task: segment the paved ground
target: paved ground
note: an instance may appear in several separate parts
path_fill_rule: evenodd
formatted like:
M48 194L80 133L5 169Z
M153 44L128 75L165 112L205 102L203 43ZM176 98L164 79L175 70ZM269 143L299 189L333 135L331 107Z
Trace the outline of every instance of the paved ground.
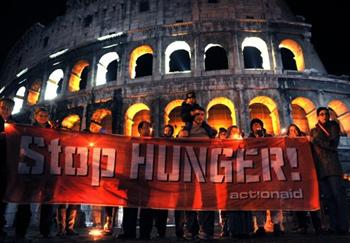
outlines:
M82 242L114 242L137 243L153 242L162 243L176 242L183 243L187 241L179 239L173 236L174 229L169 227L167 233L171 236L165 239L152 239L151 241L131 240L118 240L115 236L119 233L119 229L116 230L115 235L111 236L98 236L94 237L88 234L93 229L91 228L79 230L79 236L67 237L61 238L53 235L48 239L42 239L40 235L36 231L32 230L29 232L28 237L29 241L25 241L24 242L41 243L60 243L65 242L69 243ZM268 235L262 238L256 239L257 238L245 239L217 239L205 242L230 243L234 242L245 243L253 243L257 242L268 243L313 243L350 243L350 235L343 236L329 235L316 235L312 233L305 235L294 233L286 233L280 237L276 237L272 235ZM10 243L15 242L20 243L24 241L18 241L13 237L14 233L9 229L9 237L0 240L1 243Z

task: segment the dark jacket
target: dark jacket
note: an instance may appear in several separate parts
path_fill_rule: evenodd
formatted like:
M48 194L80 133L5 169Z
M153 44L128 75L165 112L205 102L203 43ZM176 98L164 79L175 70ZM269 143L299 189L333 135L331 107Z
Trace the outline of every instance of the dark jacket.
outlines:
M34 121L32 125L36 127L48 128L52 128L52 127L47 121L44 126L43 126L36 121Z
M343 172L338 156L337 147L339 143L340 131L339 125L333 121L329 121L324 125L325 129L330 133L329 137L320 127L317 123L316 127L311 130L311 140L316 169L318 174L319 180L329 176L343 176Z
M263 128L261 131L262 131L262 133L260 137L271 137L273 136L269 134L265 131L267 130ZM252 130L248 137L251 138L257 138L254 134L254 133Z
M196 107L200 107L199 106L197 103L193 104L188 104L184 101L181 106L181 117L183 122L188 123L192 123L194 117L191 115L191 111L193 111Z

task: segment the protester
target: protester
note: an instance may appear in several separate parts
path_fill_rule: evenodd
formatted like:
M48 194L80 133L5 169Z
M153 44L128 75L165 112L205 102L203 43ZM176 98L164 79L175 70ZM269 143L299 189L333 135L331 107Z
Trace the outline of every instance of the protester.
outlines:
M225 128L221 127L220 129L219 127L218 138L221 139L225 139L227 134L227 130Z
M195 211L186 211L185 214L185 231L184 238L187 240L192 240L197 237L203 240L209 240L213 238L214 228L214 223L215 211L199 211L198 213ZM205 110L201 107L196 107L193 111L194 119L190 127L191 129L189 130L188 137L214 138L216 134L216 131L205 123ZM197 214L198 215L199 233L197 226ZM208 128L204 128L205 125Z
M259 119L256 118L251 120L250 124L250 128L251 132L249 136L251 138L253 138L272 137L272 135L268 134L265 128L263 122ZM266 216L267 212L265 211L256 211L253 213L256 217L256 219L258 228L254 234L256 237L264 236L266 233L264 226L266 222ZM280 219L280 211L276 211L270 210L271 215L271 219L273 223L273 231L275 236L279 236L283 233L280 226L281 223L279 219Z
M298 223L298 227L297 232L298 232L306 234L308 230L308 223L307 212L305 211L296 211L295 214L297 218ZM316 233L321 233L322 229L321 225L321 221L319 213L321 213L318 211L311 211L310 213L313 226ZM290 138L295 138L299 137L306 136L306 134L300 130L298 126L294 124L290 124L287 130L287 136Z
M4 227L6 224L5 215L7 204L3 202L3 200L6 188L6 163L5 165L6 159L6 144L4 138L5 137L2 137L0 147L0 154L1 158L4 158L1 160L0 169L0 237L6 237L7 235L8 234L4 231ZM3 133L5 129L4 125L6 124L4 123L15 123L11 115L12 112L15 104L13 100L8 98L4 98L0 99L0 132Z
M319 107L317 110L317 114L318 122L315 127L311 131L311 140L318 178L321 192L324 197L328 212L329 220L329 233L347 234L349 229L348 216L348 210L345 197L345 187L343 179L343 172L338 156L337 147L339 143L340 129L338 123L334 121L330 121L330 115L329 110L325 107Z
M163 135L161 136L168 138L169 138L173 137L174 131L174 127L171 125L169 124L165 126L163 131Z

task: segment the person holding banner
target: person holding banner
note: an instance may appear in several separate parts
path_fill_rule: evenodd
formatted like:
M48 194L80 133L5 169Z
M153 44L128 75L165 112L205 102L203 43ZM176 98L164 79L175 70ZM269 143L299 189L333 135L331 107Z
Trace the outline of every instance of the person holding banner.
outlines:
M192 240L197 237L202 240L209 240L213 238L214 229L214 225L215 211L198 211L200 212L193 211L185 211L185 231L184 238L187 240ZM204 119L205 117L205 110L199 106L193 109L194 119L191 125L189 130L188 137L205 138L214 138L217 132L207 124ZM197 219L198 217L199 233L197 226Z
M319 107L317 110L317 114L318 122L315 127L311 131L311 141L314 155L321 193L324 195L326 205L328 209L328 213L330 222L329 229L329 233L343 234L349 233L348 210L345 197L345 187L343 179L343 172L338 156L337 147L339 143L340 131L340 127L336 121L331 121L329 110L325 107Z
M249 136L251 138L271 137L273 136L267 133L263 123L260 119L256 118L255 118L251 120L250 124L250 128L251 132ZM257 222L258 228L254 234L255 236L260 237L265 235L266 233L264 226L266 222L266 216L267 212L265 211L256 211L252 214L256 216L256 220ZM280 227L279 216L280 212L271 210L270 212L271 214L271 219L273 223L273 231L275 236L280 236L283 232Z
M5 214L7 205L6 203L2 201L5 193L6 187L6 172L5 163L6 159L3 159L1 164L0 165L0 237L5 237L8 235L7 234L4 230L4 226L6 225ZM3 98L1 99L0 100L0 132L3 133L4 131L5 123L14 123L14 121L11 116L12 110L13 112L14 104L15 104L13 100L8 98ZM2 137L0 141L1 142L0 147L0 154L1 158L5 158L6 154L6 145L4 137Z
M307 212L305 211L296 211L295 214L297 218L298 223L298 227L299 227L297 231L306 235L308 226L307 224L308 220L307 219ZM319 211L311 211L310 213L313 226L316 233L322 233L321 220L319 215ZM287 136L290 138L295 138L299 137L306 136L306 134L300 130L298 126L295 124L290 124L287 130Z

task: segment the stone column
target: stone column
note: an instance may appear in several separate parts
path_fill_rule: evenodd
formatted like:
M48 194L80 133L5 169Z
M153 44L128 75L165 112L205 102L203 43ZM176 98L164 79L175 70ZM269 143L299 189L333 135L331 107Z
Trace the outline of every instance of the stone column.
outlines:
M237 126L239 126L242 131L244 131L246 137L250 132L250 118L249 105L249 101L245 98L247 94L246 95L247 90L244 89L244 85L242 84L238 84L236 85L238 94L237 114Z
M90 71L88 75L88 80L86 88L87 90L93 88L95 85L96 81L95 78L96 80L97 65L96 60L96 56L93 56L92 60L89 67Z

